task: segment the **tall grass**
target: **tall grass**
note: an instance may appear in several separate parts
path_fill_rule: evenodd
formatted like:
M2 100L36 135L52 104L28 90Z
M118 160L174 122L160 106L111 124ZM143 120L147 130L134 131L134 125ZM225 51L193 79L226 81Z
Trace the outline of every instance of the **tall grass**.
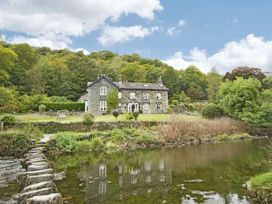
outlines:
M241 133L246 132L246 125L238 121L228 118L221 118L210 120L205 120L205 119L197 121L191 121L183 120L175 116L172 116L169 123L159 126L158 129L159 133L167 140L172 140L180 138L183 139L211 139L216 136L224 134L228 134Z

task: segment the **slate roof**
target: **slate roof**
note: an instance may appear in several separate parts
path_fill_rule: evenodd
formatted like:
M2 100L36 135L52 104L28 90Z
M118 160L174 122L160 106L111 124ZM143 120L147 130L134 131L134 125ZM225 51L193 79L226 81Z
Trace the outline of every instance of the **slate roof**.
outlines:
M114 82L109 78L105 76L103 76L92 82L88 83L88 87L89 87L96 83L102 79L104 79L103 78L107 80L115 86L120 89L135 90L162 90L166 91L170 90L164 85L160 85L159 83L140 83L126 82L122 82L122 84L119 84L119 82Z
M118 84L117 82L117 86L121 89L138 90L163 90L168 91L168 88L166 86L158 84L159 83L138 83L126 82L122 82L122 84Z

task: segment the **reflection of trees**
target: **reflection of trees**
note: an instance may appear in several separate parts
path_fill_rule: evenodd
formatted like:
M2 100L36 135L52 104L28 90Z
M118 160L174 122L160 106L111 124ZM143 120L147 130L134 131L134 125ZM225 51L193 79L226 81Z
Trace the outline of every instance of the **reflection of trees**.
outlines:
M253 164L256 160L260 160L260 154L255 154L258 147L258 142L250 142L227 143L202 145L177 149L170 149L155 151L139 151L131 153L127 153L122 156L118 155L112 155L107 159L104 158L95 162L90 162L86 163L75 170L79 180L85 182L85 192L84 203L101 203L105 204L124 203L136 203L147 198L146 203L156 203L160 202L164 199L170 202L175 203L184 197L184 203L191 199L201 203L209 203L217 197L223 200L227 203L233 203L245 200L243 190L241 187L245 175L251 175L250 168L246 168L249 164ZM76 193L80 195L83 191L77 191L78 185L77 183L74 189L76 189Z

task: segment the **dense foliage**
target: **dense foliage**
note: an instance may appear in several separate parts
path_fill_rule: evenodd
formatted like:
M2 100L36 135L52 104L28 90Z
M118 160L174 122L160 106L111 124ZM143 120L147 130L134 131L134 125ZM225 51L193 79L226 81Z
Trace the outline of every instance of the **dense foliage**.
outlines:
M234 81L227 81L223 83L220 87L218 95L218 102L219 104L229 116L233 117L257 126L262 127L272 127L272 89L265 90L263 89L260 81L254 78L244 79L239 77Z
M94 81L98 74L105 73L115 81L119 81L119 76L122 76L122 80L134 82L149 82L153 83L157 82L158 77L161 76L164 83L169 89L169 96L170 98L183 92L193 100L198 100L207 99L208 87L209 87L206 75L197 68L192 66L184 70L175 70L170 66L158 60L147 59L143 58L136 54L126 55L120 55L107 51L94 52L86 56L81 52L74 52L67 50L51 50L48 48L38 48L32 47L26 44L8 44L0 41L0 112L13 112L38 111L38 106L46 102L69 102L69 100L76 101L79 97L85 93L87 82Z
M204 118L209 118L209 119L222 117L222 116L226 115L224 114L224 110L219 106L215 104L208 104L210 105L206 105L202 110L201 113Z
M13 126L16 124L16 120L15 116L9 115L5 115L7 116L3 116L0 120L0 121L4 123L4 126L10 126L8 127Z
M45 105L47 111L56 111L60 110L77 111L84 111L85 109L85 104L80 102L46 102L48 103L43 103L43 105Z

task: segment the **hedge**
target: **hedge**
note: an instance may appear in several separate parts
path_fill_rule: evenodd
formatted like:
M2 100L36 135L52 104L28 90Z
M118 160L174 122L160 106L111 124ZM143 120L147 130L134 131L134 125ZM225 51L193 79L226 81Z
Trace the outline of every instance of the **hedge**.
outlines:
M57 111L61 110L74 111L84 111L85 109L85 103L77 102L49 102L47 103L43 103L46 107L46 111Z

